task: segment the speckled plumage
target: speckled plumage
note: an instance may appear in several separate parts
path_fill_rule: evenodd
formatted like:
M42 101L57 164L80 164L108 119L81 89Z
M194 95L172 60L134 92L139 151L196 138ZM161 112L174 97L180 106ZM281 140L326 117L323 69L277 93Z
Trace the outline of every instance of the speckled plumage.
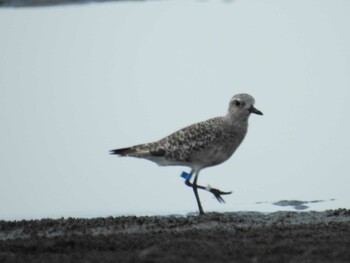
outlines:
M237 100L244 101L249 107L254 104L254 100L249 94L238 94L231 99L227 115L214 118L188 126L158 141L122 149L114 150L114 153L124 156L136 157L150 160L160 165L179 165L188 166L198 171L203 168L219 164L227 160L236 150L246 135L248 124L248 118L249 114L236 114L240 111L234 111L235 107L232 103Z

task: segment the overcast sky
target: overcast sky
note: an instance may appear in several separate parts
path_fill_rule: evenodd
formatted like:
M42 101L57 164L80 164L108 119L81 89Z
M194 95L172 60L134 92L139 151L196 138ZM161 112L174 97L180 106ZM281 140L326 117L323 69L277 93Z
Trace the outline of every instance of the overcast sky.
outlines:
M276 0L198 1L175 1L132 3L110 3L22 9L0 9L0 219L13 219L70 216L100 216L128 214L167 214L195 212L197 207L192 190L184 185L180 172L189 170L183 167L160 167L148 161L131 158L119 158L108 154L108 150L157 140L191 123L226 114L230 98L237 93L249 93L255 97L257 108L264 112L264 116L251 116L248 135L233 157L222 165L202 170L199 183L235 193L225 197L226 204L219 204L210 193L200 192L204 211L273 211L281 209L269 203L285 199L327 201L311 207L316 210L343 207L350 208L349 173L350 139L349 107L350 91L350 1L305 0L281 1ZM268 202L262 205L255 202Z

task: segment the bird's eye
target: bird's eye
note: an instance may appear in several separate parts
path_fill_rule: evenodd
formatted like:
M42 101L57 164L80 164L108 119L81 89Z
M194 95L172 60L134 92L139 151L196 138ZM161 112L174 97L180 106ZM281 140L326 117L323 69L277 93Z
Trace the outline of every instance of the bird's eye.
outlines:
M239 107L240 105L241 107L241 102L237 100L236 101L235 99L234 104Z

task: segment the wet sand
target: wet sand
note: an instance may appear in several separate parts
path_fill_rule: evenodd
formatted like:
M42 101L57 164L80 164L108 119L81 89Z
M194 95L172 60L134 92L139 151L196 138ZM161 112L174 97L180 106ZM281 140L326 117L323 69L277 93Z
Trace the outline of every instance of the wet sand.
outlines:
M255 212L219 213L209 213L203 216L190 216L128 217L115 217L88 219L48 219L25 221L0 221L0 262L299 262L350 262L350 210L340 209L322 212L280 212L266 214Z

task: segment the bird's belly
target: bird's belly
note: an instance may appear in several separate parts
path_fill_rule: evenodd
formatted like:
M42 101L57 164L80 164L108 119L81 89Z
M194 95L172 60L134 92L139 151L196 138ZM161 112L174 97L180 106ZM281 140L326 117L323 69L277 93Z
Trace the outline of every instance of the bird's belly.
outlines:
M230 158L234 151L235 147L234 147L230 145L223 145L225 146L221 146L211 147L202 152L197 154L193 159L194 162L196 162L200 163L205 167L216 165L221 163L225 161Z

